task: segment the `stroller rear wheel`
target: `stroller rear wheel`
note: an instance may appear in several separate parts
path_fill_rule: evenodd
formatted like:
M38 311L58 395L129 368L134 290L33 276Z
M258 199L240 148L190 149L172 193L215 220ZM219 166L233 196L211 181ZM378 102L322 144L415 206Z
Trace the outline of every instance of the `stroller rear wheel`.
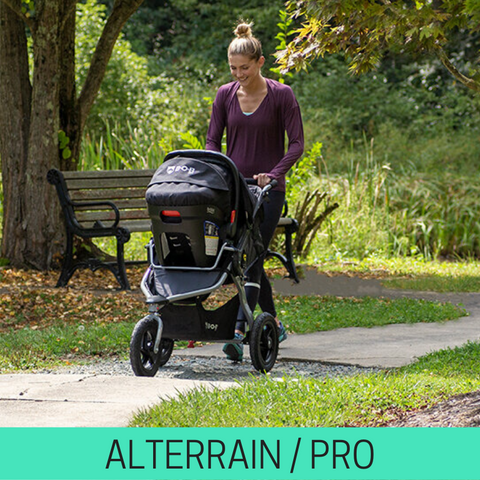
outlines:
M267 372L271 370L275 364L278 353L279 342L278 337L278 330L276 322L273 316L267 313L261 313L256 319L250 333L250 354L253 365L255 369L261 372Z
M158 327L158 323L155 319L146 317L137 323L133 331L130 343L130 360L132 369L136 376L148 376L153 377L157 372L159 368L167 363L173 350L174 342L170 339L161 339L158 353L154 354L154 346Z

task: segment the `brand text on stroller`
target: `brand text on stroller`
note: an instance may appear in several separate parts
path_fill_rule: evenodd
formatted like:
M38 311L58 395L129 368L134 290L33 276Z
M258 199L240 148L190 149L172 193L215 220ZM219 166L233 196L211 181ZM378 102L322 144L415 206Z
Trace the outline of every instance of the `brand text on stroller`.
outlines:
M196 170L194 167L189 167L185 165L179 165L175 166L169 166L167 169L167 173L170 174L177 172L184 172L189 174L190 175L195 174Z
M218 327L218 324L214 324L206 322L205 323L205 327L208 331L209 330L217 331Z

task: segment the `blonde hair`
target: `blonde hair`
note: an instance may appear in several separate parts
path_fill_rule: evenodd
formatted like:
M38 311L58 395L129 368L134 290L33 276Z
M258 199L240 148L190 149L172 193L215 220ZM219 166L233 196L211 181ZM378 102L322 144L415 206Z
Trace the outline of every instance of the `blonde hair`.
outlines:
M253 23L248 23L240 22L234 30L236 37L231 42L228 48L228 56L237 55L245 55L252 59L257 60L263 55L261 42L252 34L252 28Z

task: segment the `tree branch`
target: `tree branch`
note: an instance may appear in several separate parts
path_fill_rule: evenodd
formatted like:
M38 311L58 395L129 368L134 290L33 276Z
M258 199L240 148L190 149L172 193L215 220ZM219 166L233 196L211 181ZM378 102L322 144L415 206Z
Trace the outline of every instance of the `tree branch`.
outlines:
M34 31L35 23L21 11L21 4L19 5L15 5L15 3L10 0L0 0L2 2L14 12L29 28L32 32Z
M480 85L477 81L462 74L452 63L448 58L447 53L440 47L436 47L435 51L442 63L453 76L460 82L468 88L473 90L480 93Z
M80 124L80 133L82 132L88 115L100 88L102 82L115 44L125 23L144 1L142 0L116 0L114 4L113 9L106 23L96 47L85 82L77 102Z

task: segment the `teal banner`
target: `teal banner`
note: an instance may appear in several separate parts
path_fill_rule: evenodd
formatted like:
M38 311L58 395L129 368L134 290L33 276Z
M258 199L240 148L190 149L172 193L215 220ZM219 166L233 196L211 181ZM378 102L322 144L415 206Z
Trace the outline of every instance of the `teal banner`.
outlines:
M307 480L311 479L454 480L480 480L479 448L480 444L480 429L416 428L264 428L204 428L141 429L119 428L106 429L76 428L1 428L0 433L0 479L65 479L166 479L224 480L233 479L292 479Z

